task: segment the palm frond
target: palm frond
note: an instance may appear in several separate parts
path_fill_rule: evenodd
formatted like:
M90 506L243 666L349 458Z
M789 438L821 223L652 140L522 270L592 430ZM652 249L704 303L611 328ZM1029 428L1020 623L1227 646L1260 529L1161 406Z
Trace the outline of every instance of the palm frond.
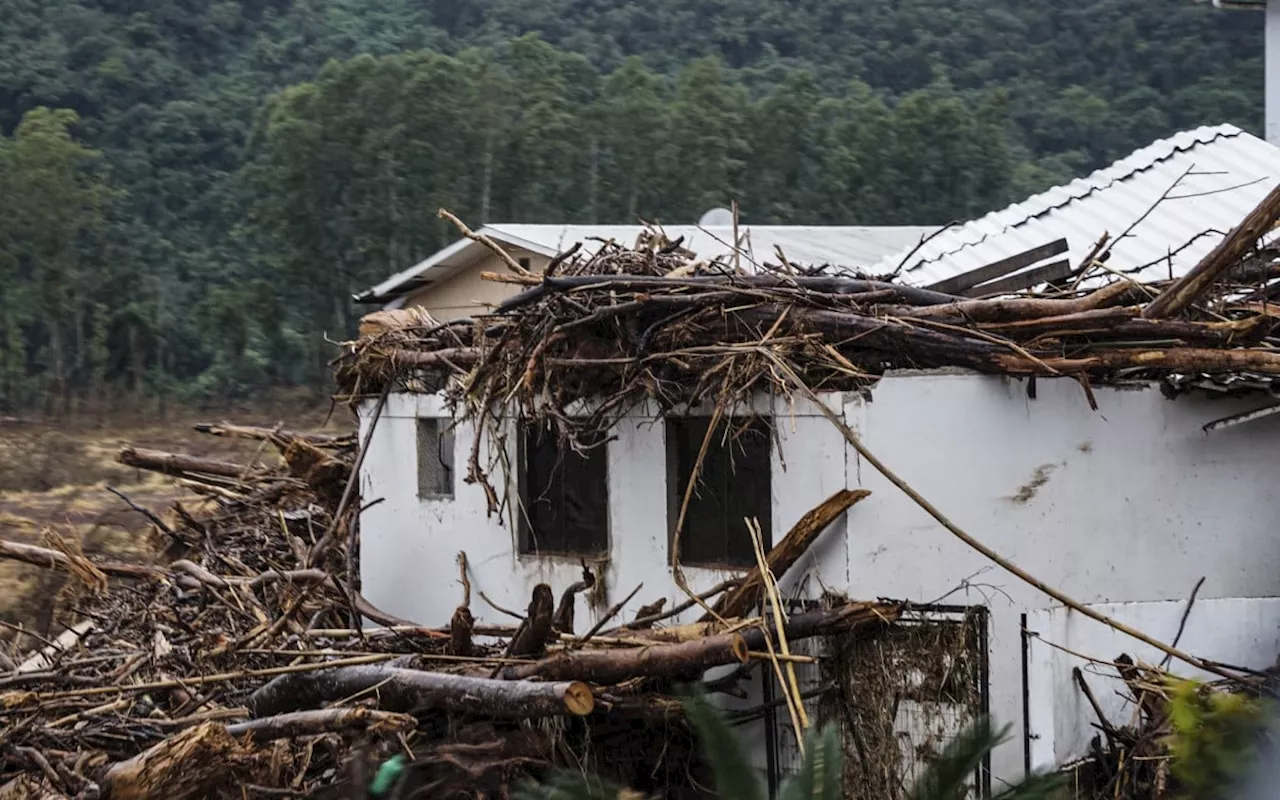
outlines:
M843 752L839 734L836 727L828 725L820 731L811 728L805 735L805 757L799 771L783 785L779 796L780 800L843 800Z
M697 731L703 752L714 773L717 793L721 797L736 800L764 800L766 796L763 784L733 730L725 721L719 712L706 698L699 688L688 695L683 704L685 712Z
M963 795L967 783L987 754L1003 740L1008 727L998 732L994 731L990 719L984 716L980 718L954 738L937 758L929 766L925 773L917 782L908 796L908 800L953 800Z

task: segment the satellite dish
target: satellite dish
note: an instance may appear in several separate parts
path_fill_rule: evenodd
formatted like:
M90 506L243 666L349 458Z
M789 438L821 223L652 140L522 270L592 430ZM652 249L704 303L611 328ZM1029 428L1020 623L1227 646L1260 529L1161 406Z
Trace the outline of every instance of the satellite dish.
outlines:
M702 227L732 227L734 218L731 210L722 207L718 207L705 212L701 217L698 224Z

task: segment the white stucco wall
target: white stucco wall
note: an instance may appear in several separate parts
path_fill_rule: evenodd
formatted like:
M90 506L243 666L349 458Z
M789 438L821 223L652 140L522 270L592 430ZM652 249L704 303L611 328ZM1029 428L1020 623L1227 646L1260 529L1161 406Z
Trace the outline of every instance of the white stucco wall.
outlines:
M1272 417L1211 434L1201 432L1205 422L1264 403L1186 397L1170 402L1156 389L1094 389L1101 410L1091 411L1078 383L1039 380L1037 400L1027 399L1025 382L969 375L932 373L886 377L867 401L856 395L830 397L872 451L963 528L1043 580L1085 603L1182 599L1201 575L1207 578L1201 598L1280 596L1280 551L1271 534L1274 451L1280 420ZM999 722L1015 724L1015 736L992 759L996 780L1020 776L1023 766L1020 616L1050 606L1048 598L996 568L945 530L860 458L817 411L802 406L778 416L782 450L773 454L773 529L779 538L803 513L842 486L871 489L873 496L854 507L788 577L816 595L823 585L861 598L892 597L928 603L968 581L970 585L946 601L990 606L990 709ZM559 590L579 577L576 561L516 556L513 533L503 520L487 517L481 488L460 483L451 501L419 501L416 497L414 416L443 414L438 399L393 395L373 433L362 476L363 502L383 499L362 516L362 577L367 598L389 611L427 624L444 624L461 598L454 555L466 550L478 589L506 607L522 609L534 584L545 580ZM666 473L662 426L640 414L620 426L608 450L611 503L607 606L645 584L624 615L660 596L682 600L667 568ZM715 571L687 569L695 588L713 585L724 577ZM484 623L509 622L475 597L471 608ZM461 428L455 450L461 478L472 434ZM579 626L595 616L579 603Z
M1099 735L1097 715L1075 683L1071 671L1080 668L1108 722L1117 726L1133 725L1137 711L1129 692L1113 666L1087 663L1072 652L1110 663L1122 653L1141 663L1160 665L1165 654L1063 606L1030 613L1027 618L1029 675L1027 720L1031 731L1030 754L1033 769L1045 769L1087 757L1091 738ZM1168 643L1176 637L1185 612L1187 621L1178 642L1179 649L1202 658L1258 670L1274 666L1280 653L1280 598L1225 598L1197 600L1187 614L1187 600L1092 605L1092 609ZM1220 677L1175 661L1168 668L1184 678L1213 681Z

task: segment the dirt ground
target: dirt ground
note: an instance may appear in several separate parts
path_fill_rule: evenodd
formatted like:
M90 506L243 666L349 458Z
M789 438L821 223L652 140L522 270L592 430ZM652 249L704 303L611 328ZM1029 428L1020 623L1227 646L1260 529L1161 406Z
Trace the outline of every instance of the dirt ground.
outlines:
M86 553L107 555L118 560L144 561L154 559L163 545L151 522L106 489L109 485L128 496L134 502L167 520L173 517L172 502L181 499L188 510L198 507L199 499L164 476L119 465L115 457L125 444L243 462L276 460L274 449L255 442L204 435L193 430L194 423L223 421L270 426L281 423L290 428L346 433L355 427L351 415L340 408L327 420L329 406L304 403L299 411L280 417L281 409L216 413L171 412L163 423L142 418L74 421L0 417L0 538L41 545L46 530L52 529L65 538L78 538ZM60 628L51 617L54 597L63 584L63 577L52 571L12 561L0 562L0 640L11 641L15 627L46 633ZM11 642L21 650L35 643L23 635L24 642Z

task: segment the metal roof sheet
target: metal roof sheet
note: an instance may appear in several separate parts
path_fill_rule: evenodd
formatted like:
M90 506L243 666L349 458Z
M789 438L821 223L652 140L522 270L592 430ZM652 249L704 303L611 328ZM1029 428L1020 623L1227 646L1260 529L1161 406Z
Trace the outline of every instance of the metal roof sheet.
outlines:
M848 268L867 268L889 254L913 247L941 226L743 226L738 229L743 241L742 267L751 269L751 260L776 262L775 247L779 247L790 262L805 265L831 265ZM490 224L478 231L498 242L550 257L580 241L585 252L593 252L601 246L601 240L632 246L645 228L639 225L588 225ZM360 300L391 299L403 288L448 275L473 263L486 251L483 245L464 239L445 248L423 261L391 277L356 298ZM670 239L683 238L682 246L708 260L732 254L733 227L683 225L666 225L661 228Z
M1108 167L937 235L911 256L901 278L913 285L929 285L1065 237L1070 248L1065 256L1074 266L1082 263L1104 232L1114 240L1107 267L1147 281L1179 276L1191 268L1280 181L1280 149L1231 125L1197 128L1151 144ZM891 272L908 257L910 246L878 262L872 272Z

